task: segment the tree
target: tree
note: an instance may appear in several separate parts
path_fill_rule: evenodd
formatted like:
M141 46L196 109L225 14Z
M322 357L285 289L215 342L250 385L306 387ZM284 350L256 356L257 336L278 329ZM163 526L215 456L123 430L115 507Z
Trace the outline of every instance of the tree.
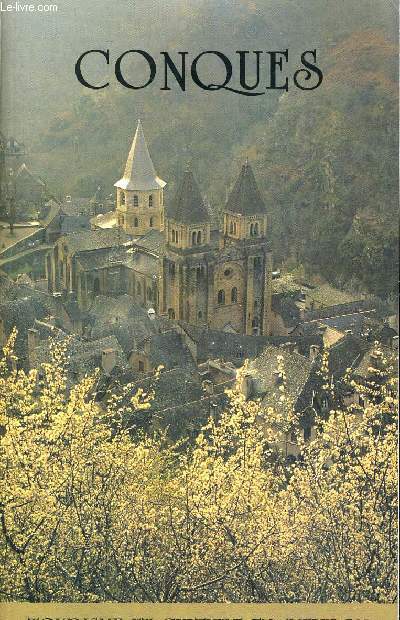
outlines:
M390 601L395 597L396 440L395 405L392 384L378 381L381 399L374 397L367 406L332 412L311 443L301 446L303 458L288 467L284 460L274 458L274 441L281 441L281 433L297 423L288 404L288 417L268 411L272 424L265 434L257 422L262 412L259 402L246 401L236 390L229 393L230 403L218 421L211 419L198 435L195 447L185 453L170 447L162 435L133 435L125 423L134 411L148 408L153 395L135 391L134 386L126 385L124 394L110 398L106 408L100 409L92 396L95 377L88 377L72 387L67 382L65 352L60 344L52 346L53 363L44 365L40 373L17 370L13 351L14 332L0 362L0 412L2 465L0 532L2 597L7 600L92 602L97 601L201 602L214 601L338 601L361 600Z

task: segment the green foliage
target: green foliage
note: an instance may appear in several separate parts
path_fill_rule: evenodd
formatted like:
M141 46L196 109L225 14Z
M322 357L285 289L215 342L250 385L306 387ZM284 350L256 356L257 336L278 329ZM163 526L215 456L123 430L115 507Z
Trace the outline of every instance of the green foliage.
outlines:
M135 3L131 19L128 5L114 11L106 26L110 40L118 39L120 49L129 49L133 40L159 58L159 50L189 50L189 58L200 49L219 49L233 56L236 49L277 49L290 47L289 75L298 67L299 51L316 47L325 78L319 90L302 93L292 85L288 94L269 90L264 97L249 98L224 92L204 93L188 82L187 92L159 91L157 86L133 93L115 85L99 93L75 87L55 108L50 125L33 150L36 168L42 170L57 191L88 196L99 182L108 196L121 173L138 116L142 117L157 171L168 181L167 202L188 159L192 160L203 191L220 211L245 155L252 160L273 221L272 242L277 261L290 257L334 282L351 283L356 279L365 291L384 297L394 292L396 285L397 232L394 223L397 213L397 83L395 16L390 1L348 0L344 11L342 3L320 0L311 4L305 0L255 3L240 0L216 3L209 0L188 4L178 0L167 8L156 3L153 12L144 10L146 2ZM80 33L73 30L66 35L74 40L74 49L80 49ZM109 15L106 5L98 8L99 15ZM60 78L55 79L61 90L65 87ZM359 231L357 221L366 222Z

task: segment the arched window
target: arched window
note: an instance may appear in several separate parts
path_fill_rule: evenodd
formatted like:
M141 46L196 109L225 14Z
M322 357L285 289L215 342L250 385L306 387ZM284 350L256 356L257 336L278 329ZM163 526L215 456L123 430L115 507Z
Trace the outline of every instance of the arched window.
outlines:
M149 287L147 287L147 292L146 290L147 298L150 301L152 301L153 297L153 292L151 288Z
M254 226L252 222L250 225L250 236L253 236L254 234Z
M136 291L138 296L140 296L142 291L141 290L141 285L139 281L137 284Z
M93 292L96 296L97 295L100 293L100 282L98 277L96 277L93 282Z
M259 225L257 221L254 225L254 236L258 236L259 234Z
M174 309L170 308L168 310L168 315L169 319L175 319L175 313Z
M134 195L133 198L133 205L134 207L138 207L139 206L139 202L138 195Z
M236 287L233 287L231 291L231 302L233 303L237 303L238 299L238 291Z
M149 220L149 227L153 227L153 218L152 216Z
M134 218L134 227L138 227L138 218Z
M171 232L171 236L172 242L175 242L175 232L173 229Z
M202 311L199 311L198 314L198 318L201 319L203 315L202 316Z
M192 245L195 245L196 243L197 237L197 233L194 231L192 234Z
M225 303L225 293L222 289L218 291L218 304L220 305L224 305Z
M149 207L153 207L153 195L149 195L148 201Z
M198 231L197 234L197 244L201 245L202 239L201 231Z
M230 222L229 233L233 234L234 230L234 226L232 221Z
M120 203L121 205L125 205L125 194L122 190L120 193Z
M233 231L236 236L237 230L237 226L236 222L234 222L233 227Z

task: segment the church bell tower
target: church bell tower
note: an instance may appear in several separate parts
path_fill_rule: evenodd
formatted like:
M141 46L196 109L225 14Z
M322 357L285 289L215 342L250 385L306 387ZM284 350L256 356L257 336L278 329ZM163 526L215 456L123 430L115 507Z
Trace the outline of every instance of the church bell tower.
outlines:
M135 134L125 167L123 177L114 184L117 189L116 208L118 224L126 233L136 236L142 236L151 229L164 230L164 199L163 192L166 182L157 176L153 163L151 159L140 119Z

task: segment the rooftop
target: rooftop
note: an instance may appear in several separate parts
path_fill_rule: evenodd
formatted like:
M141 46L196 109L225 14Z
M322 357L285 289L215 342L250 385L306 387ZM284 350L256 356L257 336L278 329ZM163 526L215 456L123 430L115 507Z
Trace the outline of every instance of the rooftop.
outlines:
M133 190L145 191L154 190L162 188L167 184L157 176L153 163L151 159L141 123L139 119L136 131L128 157L124 172L123 177L114 184L117 187L126 190L135 191Z
M247 161L242 167L241 171L225 206L225 211L245 215L265 214L265 204L262 198L255 179L253 171L249 163Z
M179 185L175 195L167 209L167 217L181 223L194 225L199 223L208 222L210 219L209 209L201 194L197 183L190 168L188 168L185 172L183 177Z

